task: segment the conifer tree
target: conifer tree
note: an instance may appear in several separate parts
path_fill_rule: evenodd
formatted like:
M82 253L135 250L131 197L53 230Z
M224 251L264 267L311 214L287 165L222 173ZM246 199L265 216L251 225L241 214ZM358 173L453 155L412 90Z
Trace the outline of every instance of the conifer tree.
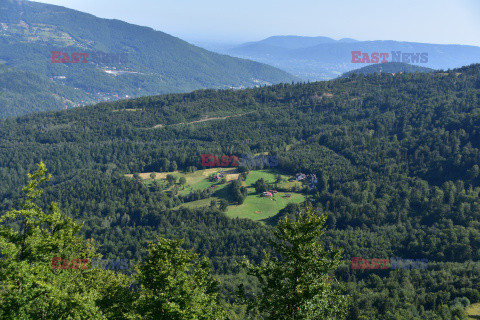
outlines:
M207 320L226 319L225 314L218 301L218 282L210 276L210 265L208 259L198 259L198 254L180 248L183 241L159 238L157 243L150 243L148 249L149 255L147 259L136 266L136 277L141 286L141 293L139 299L135 302L137 312L141 315L141 319L176 320L196 319L201 320Z
M317 215L311 207L305 212L300 214L296 222L286 218L280 221L274 234L275 238L270 243L274 254L269 253L261 264L257 266L245 261L249 275L255 276L259 280L262 293L254 298L245 298L243 287L239 286L243 299L247 304L251 314L260 313L266 319L278 320L323 319L345 319L349 298L342 294L340 285L331 274L340 264L342 250L325 250L319 242L319 239L325 231L324 227L327 217L326 215Z
M21 209L9 211L0 217L0 319L107 319L110 312L116 313L121 320L123 311L115 310L115 304L110 304L102 309L101 302L106 301L118 292L118 288L125 288L128 282L125 276L104 270L92 269L86 264L79 264L74 259L90 259L98 256L92 243L75 235L83 227L61 213L57 205L53 202L49 207L49 212L45 212L33 201L43 193L38 187L42 183L51 179L51 175L46 175L46 166L42 161L34 174L28 174L30 180L24 190L27 198L21 203ZM57 257L63 261L53 261Z

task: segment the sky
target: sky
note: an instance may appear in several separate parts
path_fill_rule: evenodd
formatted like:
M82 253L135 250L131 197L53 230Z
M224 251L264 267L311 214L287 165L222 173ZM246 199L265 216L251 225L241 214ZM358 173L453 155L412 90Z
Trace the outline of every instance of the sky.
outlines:
M239 1L217 0L178 0L174 1L156 0L36 0L40 2L54 4L89 13L102 18L117 19L162 31L190 42L204 42L234 44L260 40L276 35L325 36L335 39L352 38L359 40L390 40L446 44L460 44L480 46L480 0L405 0L397 1L363 0L295 0L245 0Z

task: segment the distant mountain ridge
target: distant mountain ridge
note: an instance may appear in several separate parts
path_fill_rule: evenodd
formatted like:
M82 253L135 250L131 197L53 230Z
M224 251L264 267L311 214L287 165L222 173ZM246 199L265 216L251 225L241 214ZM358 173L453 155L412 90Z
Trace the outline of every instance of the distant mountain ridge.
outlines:
M242 88L298 80L294 76L268 65L210 52L162 32L116 20L101 19L89 14L58 6L28 1L0 0L0 61L11 67L35 73L47 80L54 79L60 85L78 89L84 92L84 100L92 96L98 101L111 100L129 96L141 96L175 92L184 92L205 88ZM107 53L122 53L128 55L128 63L51 63L53 50L65 53L101 51Z
M266 63L286 71L305 80L326 80L338 77L346 72L366 66L369 63L352 63L352 51L370 54L375 53L389 53L389 62L393 62L392 57L393 53L427 53L428 59L427 63L417 63L416 65L433 69L451 69L480 62L480 47L461 45L446 45L392 41L359 41L349 38L337 40L326 37L275 36L260 41L247 43L228 49L223 50L222 53ZM410 61L398 61L408 63Z
M317 36L319 37L310 37L288 36L273 36L266 39L256 42L249 42L239 46L241 47L258 44L263 45L276 46L287 49L297 49L306 48L322 44L329 43L350 43L358 41L353 39L347 38L337 40L327 37Z

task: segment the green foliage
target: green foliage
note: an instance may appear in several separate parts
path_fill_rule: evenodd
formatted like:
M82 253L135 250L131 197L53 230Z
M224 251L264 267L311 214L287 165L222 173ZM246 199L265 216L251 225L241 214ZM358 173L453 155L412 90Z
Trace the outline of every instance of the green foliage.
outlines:
M416 73L414 72L423 73L434 72L435 70L430 68L398 62L389 62L387 63L373 64L354 70L345 73L340 76L343 77L348 77L354 74L359 74L366 75L370 74L377 73L397 74L401 72L404 73L408 72L411 73Z
M326 215L318 216L310 206L306 212L300 214L297 221L286 219L280 221L275 232L275 240L270 242L274 253L273 257L270 252L259 266L253 265L247 261L246 265L249 274L258 278L263 293L249 302L249 308L264 314L266 319L341 319L345 318L348 304L348 297L343 294L331 273L340 265L342 250L325 250L319 240L325 231L324 226L326 219Z
M258 193L262 193L267 191L268 189L268 185L265 180L266 179L262 178L258 180L257 180L254 185L255 191Z
M248 192L246 187L243 187L240 178L232 181L229 187L229 192L232 198L232 200L240 205L243 204L244 201L247 196Z
M224 199L220 199L219 210L225 212L227 210L228 206L228 201Z
M15 79L15 74L7 76L16 85L6 92L1 90L0 107L5 101L9 109L0 108L0 117L22 114L33 111L59 109L65 106L61 100L68 99L85 105L93 102L99 102L131 97L177 92L186 92L203 88L253 87L260 81L268 83L290 82L296 78L274 67L251 61L213 53L190 44L166 33L116 20L101 19L89 14L61 7L27 1L22 1L20 6L8 0L0 0L2 30L0 30L0 46L1 58L10 66L33 74L32 79ZM128 61L124 63L102 62L94 62L92 58L86 63L52 63L52 50L65 52L70 55L75 52L92 54L99 51L111 54L127 54ZM59 76L65 78L52 81L48 79ZM0 73L0 89L4 82ZM105 71L116 72L120 71L125 73L113 74ZM18 80L28 80L23 84Z
M184 185L186 184L186 178L183 176L179 178L179 184L183 186Z
M23 189L26 194L26 200L22 202L22 209L8 212L0 217L0 251L1 255L0 264L0 318L5 319L57 319L61 318L80 319L107 319L98 303L105 298L105 287L113 288L126 279L121 276L116 276L107 271L87 269L65 270L52 269L52 257L75 258L89 258L97 255L91 243L85 241L75 235L82 227L61 214L56 204L52 203L49 208L50 213L46 213L33 201L43 193L37 187L42 183L49 180L51 176L46 176L46 164L40 163L36 172L30 175L28 185ZM20 229L16 230L6 225L9 221L20 220Z
M169 185L172 185L176 183L176 179L177 179L174 175L168 174L166 177L166 179Z
M57 110L78 105L83 100L86 102L94 102L94 100L89 98L86 94L80 93L74 89L60 85L51 80L42 77L31 72L27 72L5 66L0 63L0 118L12 117L31 112L35 112L53 110Z
M190 251L186 251L181 248L182 241L171 240L158 238L158 243L148 245L148 258L136 267L138 273L135 277L141 284L141 293L134 306L143 319L163 319L167 320L200 319L226 319L225 313L218 302L218 282L210 276L210 268L208 259L198 260L198 255Z
M184 197L125 178L128 173L169 171L174 160L180 170L201 166L201 154L244 154L275 153L279 160L276 171L291 176L299 172L316 174L319 183L312 185L305 181L302 186L316 208L323 212L330 212L327 229L320 242L344 249L343 264L336 272L337 278L347 284L348 293L354 297L349 318L381 320L400 318L417 319L451 318L454 299L466 297L472 304L480 301L479 281L480 265L480 178L477 174L480 161L480 69L478 64L459 69L427 74L372 75L306 84L284 84L245 90L203 90L185 94L172 94L97 105L65 111L38 114L0 121L0 212L11 210L20 196L18 191L26 182L26 173L42 158L56 178L45 183L45 193L37 205L46 210L50 201L57 201L64 212L77 221L85 221L79 234L102 243L99 252L110 257L140 259L146 255L145 243L159 235L166 238L185 239L185 247L211 259L214 275L237 277L247 286L256 287L251 279L238 273L237 263L244 255L257 264L261 263L270 228L285 216L295 217L300 205L289 205L263 224L244 219L231 219L214 207L191 210L178 206L199 197ZM428 259L428 270L350 270L350 257ZM228 284L222 283L222 297L231 305L233 295ZM191 123L202 118L203 114L227 118ZM287 188L300 183L281 182ZM18 220L11 223L20 229ZM207 192L199 198L209 198ZM117 111L139 109L135 112Z

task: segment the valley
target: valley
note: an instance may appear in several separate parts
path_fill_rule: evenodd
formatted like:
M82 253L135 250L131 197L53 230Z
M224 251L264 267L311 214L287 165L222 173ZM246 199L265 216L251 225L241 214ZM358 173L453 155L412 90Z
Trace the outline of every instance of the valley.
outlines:
M152 96L0 120L0 211L4 212L16 207L28 172L32 172L36 163L43 160L54 178L47 185L38 205L44 208L54 200L65 214L83 225L80 236L100 242L100 254L137 260L146 255L146 243L159 235L172 239L185 239L185 246L210 260L214 277L223 280L221 296L233 318L243 312L233 304L237 284L244 283L253 288L255 284L239 270L238 263L246 256L252 261L262 261L270 233L286 217L293 222L309 201L317 211L328 214L321 242L324 246L342 248L341 263L334 273L355 301L348 310L350 317L387 319L392 314L408 319L413 313L432 318L441 313L450 314L464 312L469 303L478 303L480 190L479 83L480 65L473 65L445 72L353 75L332 81L303 84L285 84L241 90L200 90L189 93ZM273 168L250 170L245 180L232 168L201 168L202 154L221 155L242 154L277 155L279 165ZM370 259L428 259L428 269L351 269L351 257ZM312 188L289 180L301 173L316 176L318 181ZM274 184L258 191L252 186L262 179ZM208 181L208 177L223 170L225 175L218 181ZM197 122L205 115L221 119ZM388 309L370 301L387 301ZM259 196L273 190L278 192L274 195Z
M181 3L112 1L90 2L43 0L0 0L0 319L189 320L480 320L480 47L479 4L470 1L379 3L369 0L361 5L324 1L215 3L186 0Z

